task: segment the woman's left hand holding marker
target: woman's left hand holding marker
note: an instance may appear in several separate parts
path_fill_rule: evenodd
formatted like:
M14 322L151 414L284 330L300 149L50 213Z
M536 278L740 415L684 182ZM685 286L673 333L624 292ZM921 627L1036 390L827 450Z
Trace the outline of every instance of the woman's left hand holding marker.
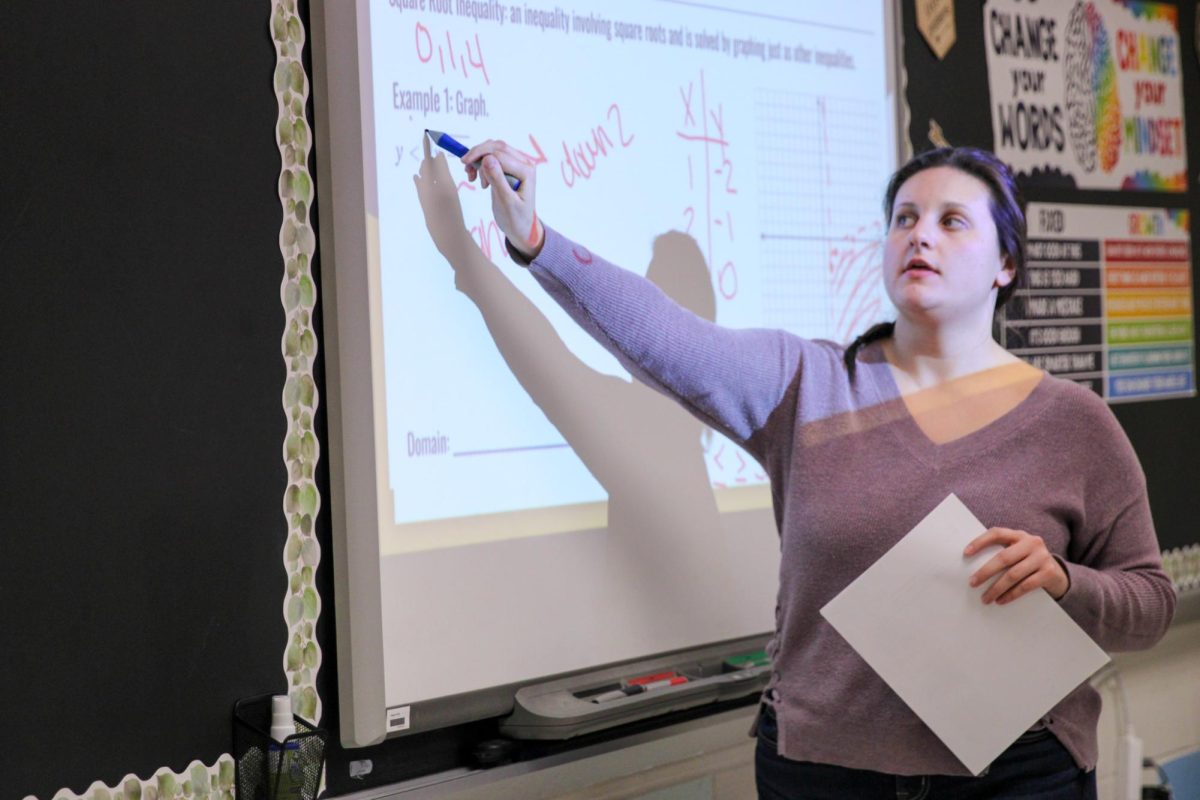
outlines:
M493 214L498 225L513 247L530 261L541 251L545 232L537 216L535 206L535 178L536 166L524 155L499 140L487 140L476 145L461 157L470 180L474 181L478 177L483 188L491 188ZM519 189L513 191L505 178L505 173L520 179Z

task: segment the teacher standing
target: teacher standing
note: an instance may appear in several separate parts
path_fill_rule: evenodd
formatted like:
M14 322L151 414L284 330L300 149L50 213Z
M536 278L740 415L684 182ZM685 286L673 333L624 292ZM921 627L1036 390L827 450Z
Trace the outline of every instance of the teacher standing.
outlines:
M639 379L667 395L757 457L769 475L782 550L775 634L768 648L774 665L758 723L757 782L763 800L808 799L1094 798L1100 696L1087 682L1074 690L996 760L985 774L975 778L819 614L820 609L884 553L952 491L989 527L963 554L1000 547L970 578L983 603L1012 604L1031 591L1044 590L1108 652L1150 647L1165 633L1174 612L1175 592L1161 565L1142 472L1130 443L1102 398L1018 360L992 339L993 313L1011 296L1025 267L1025 222L1011 173L993 154L967 148L934 150L910 161L891 178L883 204L888 223L881 277L898 314L895 321L874 326L848 346L771 330L725 330L677 306L651 283L614 265L542 223L535 210L535 170L517 151L498 141L485 141L462 156L470 178L492 188L492 209L512 254L574 318ZM502 173L521 179L520 190L512 191ZM939 653L912 653L913 659L936 660Z

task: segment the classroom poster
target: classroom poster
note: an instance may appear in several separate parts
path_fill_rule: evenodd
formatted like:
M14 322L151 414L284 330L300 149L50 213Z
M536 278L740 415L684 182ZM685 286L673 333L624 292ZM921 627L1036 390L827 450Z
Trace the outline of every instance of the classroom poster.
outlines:
M995 152L1017 171L1032 178L1061 184L1063 178L1082 189L1125 189L1180 192L1186 191L1186 158L1178 7L1167 3L1138 0L1069 0L1033 4L1019 0L988 0L985 6L984 31Z
M1033 203L1028 207L1029 235L1026 280L1004 310L1003 345L1039 368L1086 385L1113 403L1195 395L1194 325L1188 211L1176 209Z

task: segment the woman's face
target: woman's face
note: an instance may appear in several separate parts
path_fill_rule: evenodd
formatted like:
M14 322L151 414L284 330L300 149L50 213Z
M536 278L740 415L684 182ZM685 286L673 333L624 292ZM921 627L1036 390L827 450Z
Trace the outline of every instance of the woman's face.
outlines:
M925 169L906 180L896 194L886 242L883 271L886 292L902 316L933 322L945 322L975 315L990 322L995 305L997 288L1007 285L1014 278L1012 267L1001 253L987 185L979 179L953 167L942 166Z

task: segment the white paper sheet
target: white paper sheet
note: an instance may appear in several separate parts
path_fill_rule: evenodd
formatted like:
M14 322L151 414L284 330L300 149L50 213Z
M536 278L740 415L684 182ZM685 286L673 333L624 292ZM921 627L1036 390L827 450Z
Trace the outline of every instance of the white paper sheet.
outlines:
M989 584L971 588L968 577L1000 549L994 546L965 559L962 549L986 528L953 493L906 536L822 609L821 613L880 676L976 776L1060 700L1108 662L1108 657L1045 591L1035 591L1007 605L983 604L980 599Z

